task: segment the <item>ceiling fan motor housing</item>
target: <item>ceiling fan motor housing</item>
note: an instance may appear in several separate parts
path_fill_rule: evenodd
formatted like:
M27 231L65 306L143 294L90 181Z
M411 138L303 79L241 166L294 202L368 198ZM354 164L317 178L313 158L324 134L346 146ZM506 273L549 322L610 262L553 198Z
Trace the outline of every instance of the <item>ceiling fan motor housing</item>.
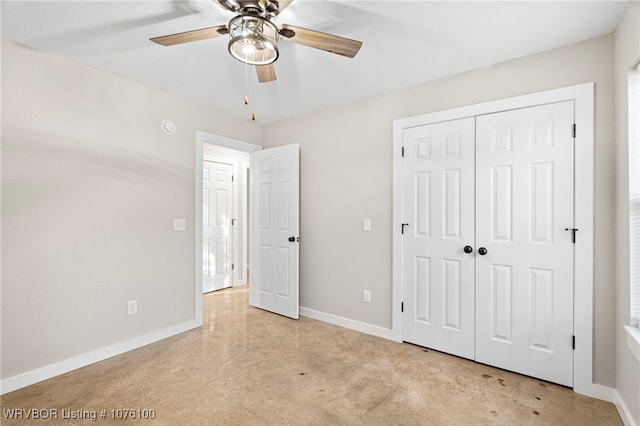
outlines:
M220 5L226 9L239 14L257 14L262 17L267 19L278 14L279 10L279 2L275 0L274 1L268 0L216 0Z

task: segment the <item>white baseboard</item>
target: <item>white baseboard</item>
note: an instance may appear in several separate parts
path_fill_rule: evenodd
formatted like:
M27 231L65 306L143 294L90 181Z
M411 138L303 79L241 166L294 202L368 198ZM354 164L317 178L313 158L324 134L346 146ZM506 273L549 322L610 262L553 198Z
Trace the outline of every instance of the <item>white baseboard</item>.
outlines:
M622 398L620 396L617 390L615 390L615 399L614 403L621 418L625 426L638 426L638 424L634 422L634 420L629 409Z
M160 330L121 342L58 362L23 373L17 375L0 381L0 395L2 395L74 370L106 359L178 334L200 326L202 321L193 320L178 325Z
M299 307L299 311L300 315L332 324L353 330L390 340L393 340L392 330L357 321L342 317L326 313L303 307Z
M602 385L596 384L591 384L591 391L586 395L591 397L610 402L615 404L616 402L617 393L616 389Z
M624 401L621 397L617 389L593 383L591 392L588 396L589 396L610 402L614 404L625 426L639 426L634 421L629 410Z

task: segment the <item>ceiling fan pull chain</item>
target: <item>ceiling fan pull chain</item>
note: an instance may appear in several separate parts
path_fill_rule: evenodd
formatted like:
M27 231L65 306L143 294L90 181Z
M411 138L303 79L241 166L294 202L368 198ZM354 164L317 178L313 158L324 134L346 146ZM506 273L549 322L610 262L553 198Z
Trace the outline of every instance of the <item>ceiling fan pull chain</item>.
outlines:
M254 84L252 84L252 96L254 100L253 99L252 108L252 112L251 117L252 121L255 121L256 117L255 111L257 102L257 96L256 85Z
M244 104L247 105L248 105L249 101L248 92L248 64L245 64L245 91Z

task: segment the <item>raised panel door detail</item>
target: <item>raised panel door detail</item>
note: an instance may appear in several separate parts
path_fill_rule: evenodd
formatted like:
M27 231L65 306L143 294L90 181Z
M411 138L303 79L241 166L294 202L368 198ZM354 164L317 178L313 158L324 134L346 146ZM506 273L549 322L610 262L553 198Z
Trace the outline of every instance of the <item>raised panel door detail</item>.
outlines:
M492 339L511 344L512 338L512 267L503 265L491 265L491 304L492 302L491 313L492 331L491 335Z
M416 220L416 224L415 229L416 235L423 237L430 237L431 231L431 173L427 171L415 173L415 200L416 212L415 216Z
M507 242L511 241L512 231L512 168L509 166L497 166L491 168L491 195L492 217L491 224L493 241Z
M260 210L259 224L261 229L269 229L271 226L271 183L261 183L260 186L259 196Z
M415 320L427 323L431 323L431 300L430 296L431 292L431 267L429 258L419 257L415 257L415 293L413 298L415 305Z
M216 275L223 275L227 273L227 259L228 255L227 250L227 238L217 238L215 244L216 242L216 255L214 260L216 267Z
M277 217L278 221L278 225L277 229L280 231L286 231L290 229L289 216L289 196L290 192L289 190L289 186L287 182L279 182L277 185L278 196L278 200L277 204L278 208L278 213Z
M554 176L552 163L530 164L531 198L531 241L537 243L553 243L553 200L554 196L553 191L554 186L553 182Z
M290 293L289 282L289 252L288 248L283 248L281 247L277 249L277 295L283 297L289 297Z
M291 158L287 157L279 157L278 160L278 166L279 172L285 172L285 173L290 169L291 165Z
M509 125L509 127L495 128L491 130L491 144L490 153L492 154L510 152L512 151L512 129Z
M443 287L444 285L444 304L445 308L444 315L444 326L450 329L459 330L460 328L460 307L461 303L460 296L460 266L461 262L458 260L445 259L443 262L444 278Z
M266 292L271 292L271 263L272 255L271 257L272 249L270 246L259 246L259 260L260 273L258 282L261 291Z
M262 175L270 175L271 173L271 165L273 160L271 159L267 159L260 161L260 169L259 174Z
M546 122L542 123L535 123L531 125L530 134L530 138L531 142L530 145L532 149L547 148L553 147L553 137L554 131L553 126L553 122Z
M424 137L416 139L416 160L431 160L431 137Z
M530 333L531 339L530 346L534 349L546 351L552 351L550 339L550 332L553 325L553 270L530 268L530 301L531 329Z
M224 170L216 170L215 175L215 181L218 183L226 183L227 181L227 172Z
M461 173L461 169L455 169L453 170L446 170L443 172L444 178L444 224L443 229L445 238L460 238L461 213L460 209L461 201L461 181L460 177Z
M228 208L227 201L229 193L225 190L218 189L216 192L216 205L215 224L218 226L222 226L227 224L228 218Z
M461 154L461 137L460 133L452 133L454 134L449 134L445 136L445 148L444 157L459 157Z

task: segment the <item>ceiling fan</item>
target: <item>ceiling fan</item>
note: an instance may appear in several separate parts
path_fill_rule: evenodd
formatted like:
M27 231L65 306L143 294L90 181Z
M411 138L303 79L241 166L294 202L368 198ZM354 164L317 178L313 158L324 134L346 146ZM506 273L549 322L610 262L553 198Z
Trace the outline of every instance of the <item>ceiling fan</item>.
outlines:
M277 45L280 38L296 43L351 58L357 54L361 46L362 42L326 33L285 24L279 29L271 20L291 4L293 0L215 0L221 7L237 14L225 25L221 25L151 38L152 42L165 46L169 46L229 35L228 51L233 57L242 62L251 65L255 65L259 82L263 83L277 80L273 63L278 59L279 53Z

